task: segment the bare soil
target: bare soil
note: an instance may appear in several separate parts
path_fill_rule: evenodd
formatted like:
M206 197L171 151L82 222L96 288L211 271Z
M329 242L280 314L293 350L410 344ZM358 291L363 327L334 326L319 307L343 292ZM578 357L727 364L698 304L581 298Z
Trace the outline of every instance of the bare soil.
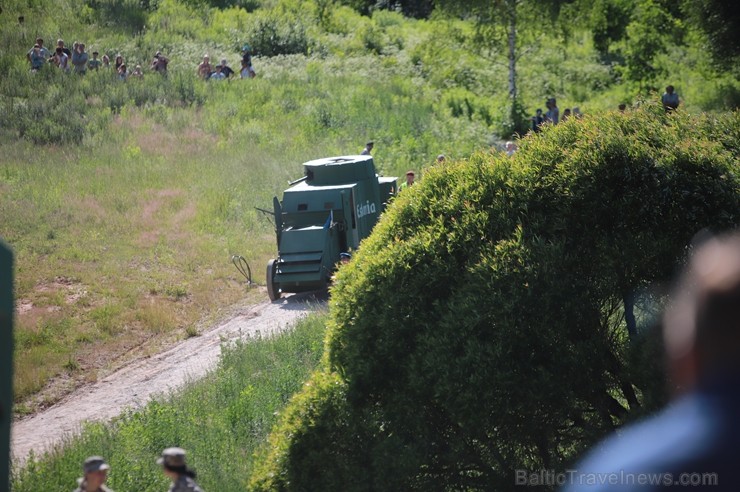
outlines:
M12 424L11 451L15 463L23 464L32 450L37 457L49 450L64 437L77 433L85 422L108 421L126 409L137 409L158 396L177 389L185 383L202 377L215 366L220 356L222 343L252 336L274 334L284 330L325 302L326 294L296 294L271 303L267 302L252 306L236 306L232 315L199 335L185 340L158 354L134 360L102 379L77 389L52 406L33 415L18 419Z

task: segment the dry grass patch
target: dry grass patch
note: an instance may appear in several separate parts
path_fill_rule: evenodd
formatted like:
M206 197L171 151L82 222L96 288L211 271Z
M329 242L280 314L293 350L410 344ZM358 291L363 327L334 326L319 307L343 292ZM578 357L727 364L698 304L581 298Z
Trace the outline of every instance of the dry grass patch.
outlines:
M126 118L120 117L115 118L115 125L127 134L136 135L135 146L140 149L142 155L146 157L164 157L169 160L174 156L179 157L203 154L204 150L218 142L218 138L194 126L194 121L198 121L197 117L188 122L186 127L178 131L172 131L163 125L145 117L142 113L136 112L127 113Z
M70 210L74 211L69 213L80 223L86 223L90 222L101 223L110 219L110 212L101 204L97 198L88 195L83 197L70 197L67 204Z
M177 311L174 308L172 302L158 296L153 295L149 295L144 299L139 301L139 306L136 310L136 319L141 323L144 330L155 334L159 334L168 333L177 328L180 322Z
M183 195L183 190L177 189L163 189L161 190L148 190L143 193L150 195L155 195L143 203L141 217L144 225L150 225L158 218L156 216L166 202Z

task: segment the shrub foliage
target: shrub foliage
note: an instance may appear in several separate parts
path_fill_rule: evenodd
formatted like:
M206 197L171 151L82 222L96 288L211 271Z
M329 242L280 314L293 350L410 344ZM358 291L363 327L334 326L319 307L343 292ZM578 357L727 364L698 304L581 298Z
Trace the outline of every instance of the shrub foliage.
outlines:
M656 358L646 337L629 337L624 320L624 298L637 299L635 311L642 333L647 333L648 296L634 294L669 279L684 256L695 232L705 228L717 231L737 226L740 213L737 136L740 120L738 113L717 118L665 115L661 107L646 106L635 112L566 122L524 139L515 158L482 154L425 175L423 183L401 194L350 265L340 271L332 293L330 329L323 368L294 400L273 435L251 484L255 490L501 490L515 488L515 470L564 469L574 456L606 432L661 402L660 379L651 374Z

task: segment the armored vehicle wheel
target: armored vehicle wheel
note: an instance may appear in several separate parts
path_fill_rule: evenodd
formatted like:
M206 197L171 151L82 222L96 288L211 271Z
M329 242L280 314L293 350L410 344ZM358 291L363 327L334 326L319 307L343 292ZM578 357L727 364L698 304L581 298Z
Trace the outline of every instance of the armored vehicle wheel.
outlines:
M267 263L266 276L266 283L269 297L271 301L275 301L281 297L281 293L278 285L274 283L274 277L276 269L276 259L272 259Z

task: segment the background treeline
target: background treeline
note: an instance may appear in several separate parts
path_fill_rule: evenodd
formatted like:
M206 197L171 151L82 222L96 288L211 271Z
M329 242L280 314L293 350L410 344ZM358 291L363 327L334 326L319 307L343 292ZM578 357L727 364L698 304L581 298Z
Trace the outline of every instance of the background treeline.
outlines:
M365 62L368 70L390 70L398 76L412 78L437 104L434 111L481 122L491 133L507 137L514 131L526 132L529 116L549 97L557 97L561 108L577 106L586 111L610 109L673 83L688 108L711 110L734 108L740 104L736 39L737 11L727 1L599 0L595 2L572 0L501 0L494 2L457 1L388 3L281 0L266 1L148 0L72 0L49 2L7 1L0 16L2 53L0 59L3 127L36 142L79 142L83 135L101 131L110 112L116 113L123 105L203 105L207 96L190 82L195 66L206 51L216 61L225 56L238 69L238 53L243 43L251 44L261 76L274 77L273 63L278 55L307 57L320 63L370 56ZM78 39L112 57L121 52L130 66L141 64L146 70L156 50L162 50L171 60L171 71L188 75L163 85L150 80L133 87L102 76L93 83L64 85L62 98L49 85L62 86L61 79L49 74L33 77L23 57L37 35L45 38L48 47L60 36L69 44ZM509 54L516 59L516 91L511 101ZM516 29L515 43L510 54L507 37L513 24ZM55 127L83 127L84 131L55 132ZM290 76L304 76L300 62Z

